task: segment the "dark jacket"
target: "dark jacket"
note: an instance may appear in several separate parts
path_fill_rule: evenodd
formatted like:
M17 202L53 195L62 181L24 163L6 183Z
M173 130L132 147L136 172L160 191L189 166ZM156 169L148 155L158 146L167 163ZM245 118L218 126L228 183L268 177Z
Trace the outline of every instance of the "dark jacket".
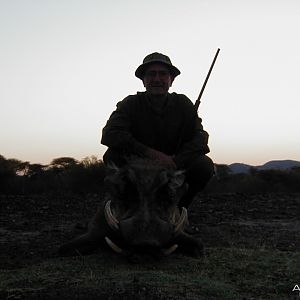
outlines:
M174 160L178 167L184 167L184 162L191 159L195 155L203 155L209 152L208 144L208 134L204 130L191 101L185 95L173 93L169 94L165 105L161 111L156 110L152 105L148 97L146 92L139 92L135 95L130 95L117 104L117 108L111 115L106 125L103 129L101 143L107 146L124 152L130 154L142 155L148 147L155 149L169 155L174 155Z

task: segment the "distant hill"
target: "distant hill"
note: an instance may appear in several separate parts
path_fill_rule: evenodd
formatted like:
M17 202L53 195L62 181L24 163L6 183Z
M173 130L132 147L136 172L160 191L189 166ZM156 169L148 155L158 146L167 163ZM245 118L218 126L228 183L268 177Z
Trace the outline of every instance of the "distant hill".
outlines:
M286 170L291 169L295 167L300 167L300 163L299 161L289 160L272 160L274 161L270 161L261 166L257 167L257 169L262 170L277 169L282 170Z
M234 164L230 164L229 167L232 172L233 173L237 174L238 173L248 173L249 169L253 166L241 163L232 163Z
M299 161L289 160L274 160L266 163L260 166L252 166L247 164L239 163L234 163L229 165L230 170L235 174L240 173L248 173L250 169L252 167L260 171L265 170L270 170L274 169L279 170L289 170L295 167L300 167L300 163Z

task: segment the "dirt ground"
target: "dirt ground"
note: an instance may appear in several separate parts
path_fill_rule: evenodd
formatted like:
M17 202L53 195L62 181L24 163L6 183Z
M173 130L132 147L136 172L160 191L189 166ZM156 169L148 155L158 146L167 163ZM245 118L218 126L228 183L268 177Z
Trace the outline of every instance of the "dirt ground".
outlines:
M189 231L201 238L207 250L208 260L190 260L175 253L169 257L166 263L133 267L124 264L122 258L113 253L97 254L83 261L84 268L76 270L77 259L56 259L56 252L59 246L71 238L85 231L87 223L94 213L102 196L92 195L87 197L69 196L0 196L0 277L3 271L3 282L0 291L0 299L185 299L284 299L294 299L291 291L292 285L298 283L297 259L300 246L300 216L299 212L300 202L300 194L272 194L258 195L228 194L208 195L202 194L189 209ZM292 267L293 273L281 272L286 269L280 261L281 257ZM266 267L262 266L262 255L268 255ZM235 261L237 253L239 257L235 265L228 265L228 261ZM257 272L265 272L258 281ZM278 268L272 273L274 263ZM212 281L208 281L209 277L216 278ZM246 262L240 259L253 259ZM248 249L254 249L250 255ZM225 281L219 281L220 275ZM232 289L236 289L237 297Z
M261 195L228 194L208 195L202 194L189 209L190 232L201 238L206 248L272 249L295 252L300 250L300 216L299 212L300 202L300 194L269 194ZM2 270L14 270L40 263L54 256L58 247L72 237L85 231L88 221L93 215L101 196L93 195L84 197L74 196L0 196L0 265Z

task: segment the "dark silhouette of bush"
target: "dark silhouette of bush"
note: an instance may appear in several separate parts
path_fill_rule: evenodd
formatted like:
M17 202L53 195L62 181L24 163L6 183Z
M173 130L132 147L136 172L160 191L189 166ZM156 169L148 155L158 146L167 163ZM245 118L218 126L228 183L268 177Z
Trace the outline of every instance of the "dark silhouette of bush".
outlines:
M289 170L258 170L252 167L248 173L233 174L226 169L223 165L216 165L217 173L205 189L206 192L213 192L217 193L222 192L251 193L250 194L258 193L281 192L279 193L296 192L300 192L300 168L296 168Z
M71 157L62 157L53 159L49 165L33 164L15 159L7 159L0 154L0 194L47 194L51 193L60 194L79 194L102 193L103 189L103 184L106 172L106 168L103 161L94 156L87 157L80 161L78 161ZM284 193L289 192L300 192L300 168L295 168L288 171L276 170L267 170L261 171L252 167L248 173L240 174L233 174L227 165L218 164L216 166L216 174L205 189L206 193L257 193L280 192Z
M78 161L73 158L68 157L64 157L53 159L50 165L32 164L14 159L7 159L3 156L0 156L0 194L32 194L55 193L75 193L79 194L98 193L102 191L103 183L106 171L106 168L102 160L98 160L95 156L85 158L81 161Z
M21 162L20 160L14 159L6 159L4 156L0 155L0 193L9 193L13 190L18 191L16 192L21 193L23 185L22 184L22 180L18 174L23 171L24 167L26 163Z

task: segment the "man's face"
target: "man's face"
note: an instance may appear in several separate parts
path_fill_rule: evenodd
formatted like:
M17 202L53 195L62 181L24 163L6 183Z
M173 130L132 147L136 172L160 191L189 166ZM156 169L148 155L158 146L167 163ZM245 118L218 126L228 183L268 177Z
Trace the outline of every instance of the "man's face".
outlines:
M171 76L168 68L163 64L158 63L154 63L147 67L143 79L144 88L145 87L147 92L154 96L163 96L167 95L168 91L172 84L173 80L172 76Z

